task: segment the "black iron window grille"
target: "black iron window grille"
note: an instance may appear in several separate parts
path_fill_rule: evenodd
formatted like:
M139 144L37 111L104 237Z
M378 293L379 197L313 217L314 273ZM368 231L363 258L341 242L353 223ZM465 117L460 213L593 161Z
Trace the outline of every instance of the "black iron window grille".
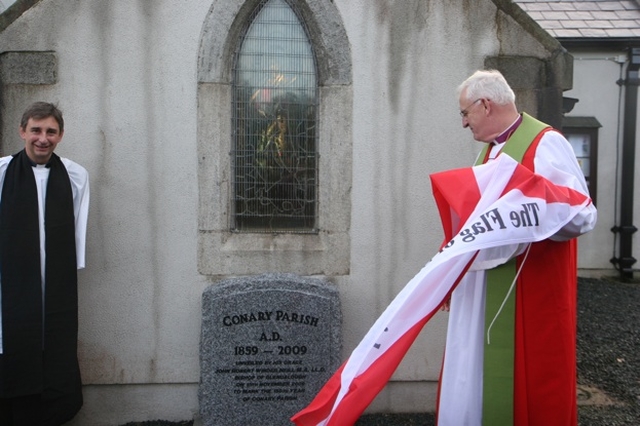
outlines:
M284 0L263 0L251 17L236 54L234 69L232 117L233 144L231 153L232 169L232 202L231 229L238 232L317 233L318 161L317 143L318 91L316 62L307 31L293 6Z

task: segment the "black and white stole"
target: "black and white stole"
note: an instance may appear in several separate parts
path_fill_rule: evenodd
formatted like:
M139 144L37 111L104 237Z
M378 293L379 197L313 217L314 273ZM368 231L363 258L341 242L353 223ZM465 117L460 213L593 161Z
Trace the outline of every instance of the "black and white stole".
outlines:
M3 353L0 357L0 398L42 393L44 399L52 392L53 400L64 394L80 393L80 378L77 357L77 271L75 241L75 222L72 190L68 173L60 158L54 154L47 166L50 170L47 186L45 208L45 294L43 299L42 293L37 188L31 162L23 150L15 155L7 167L0 203L0 280L2 303L2 323ZM77 395L72 397L74 406L78 404Z

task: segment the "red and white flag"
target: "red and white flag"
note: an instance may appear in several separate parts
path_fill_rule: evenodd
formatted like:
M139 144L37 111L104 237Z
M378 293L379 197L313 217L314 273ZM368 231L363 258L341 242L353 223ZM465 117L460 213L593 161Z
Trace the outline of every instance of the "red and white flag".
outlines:
M493 161L483 165L437 173L430 177L446 237L441 249L401 291L377 320L347 360L328 381L310 404L290 419L298 426L334 425L352 425L386 384L423 327L449 297L473 262L488 261L483 255L490 248L541 241L553 235L592 201L588 197L574 190L556 185L527 169L505 154Z

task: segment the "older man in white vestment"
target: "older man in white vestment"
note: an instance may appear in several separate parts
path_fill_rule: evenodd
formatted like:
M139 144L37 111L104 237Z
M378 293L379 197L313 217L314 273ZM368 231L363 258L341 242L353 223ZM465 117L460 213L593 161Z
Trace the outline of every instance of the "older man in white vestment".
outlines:
M477 261L453 293L438 407L438 424L448 426L470 425L563 426L577 425L575 348L576 332L576 237L593 229L597 219L596 207L590 204L547 240L525 245L508 245L482 252L483 261ZM485 144L477 160L477 165L489 162L501 155L508 155L536 174L542 176L560 188L566 187L588 196L588 188L571 146L558 131L528 115L517 111L514 93L503 76L496 70L479 70L458 87L460 111L463 127L470 129L475 140Z

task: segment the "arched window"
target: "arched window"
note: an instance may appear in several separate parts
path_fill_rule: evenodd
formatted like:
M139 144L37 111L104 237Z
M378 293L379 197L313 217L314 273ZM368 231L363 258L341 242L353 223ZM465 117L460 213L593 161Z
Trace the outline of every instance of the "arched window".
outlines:
M344 276L350 272L350 241L353 95L350 44L338 9L331 0L214 0L204 22L198 66L198 178L199 182L198 237L198 268L201 273L209 276L244 275L272 272L284 272L302 275Z
M250 23L240 42L233 71L232 130L232 204L231 230L244 232L316 232L317 178L317 107L318 91L316 63L309 37L294 9L284 0L262 0L249 19Z

